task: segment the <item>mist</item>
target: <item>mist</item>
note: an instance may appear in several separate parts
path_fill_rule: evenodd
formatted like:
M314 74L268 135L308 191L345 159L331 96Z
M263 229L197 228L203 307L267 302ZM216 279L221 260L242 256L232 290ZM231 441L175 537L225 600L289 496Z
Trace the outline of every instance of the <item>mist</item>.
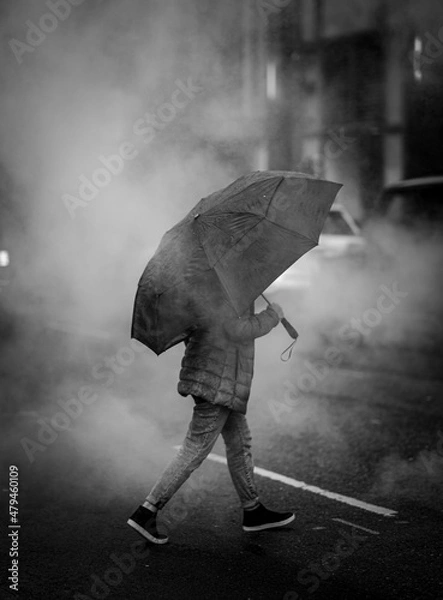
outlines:
M51 471L54 485L43 492L50 496L69 468L71 491L86 500L106 502L131 490L135 500L172 457L174 443L182 443L182 423L190 416L193 400L177 397L176 386L183 347L176 347L159 357L129 339L132 307L138 279L165 231L186 214L199 199L224 186L251 168L241 151L251 123L237 129L243 113L236 35L230 24L241 16L234 0L213 6L198 0L126 0L82 2L31 50L8 44L12 39L25 41L30 21L35 24L48 9L44 2L18 1L2 5L1 37L12 50L0 58L4 76L0 96L2 114L0 158L12 180L9 191L19 216L10 245L20 267L8 308L16 325L3 347L3 368L8 374L1 396L2 404L19 417L6 420L8 452L29 467L31 480ZM400 244L390 265L380 264L374 255L365 270L342 267L316 282L302 308L296 301L282 299L283 309L301 334L290 363L281 363L280 354L290 342L282 327L257 343L257 366L252 395L256 400L251 416L251 426L262 430L273 417L268 402L285 394L285 381L293 382L307 370L303 362L310 351L320 359L352 319L377 306L381 286L397 285L407 296L357 343L361 357L372 356L375 343L405 342L412 334L399 316L412 307L422 316L441 294L432 275L440 242L415 241L378 226L372 234L383 243ZM347 443L338 421L332 421L326 407L301 395L294 410L282 426L294 437L315 429L323 443L335 443L346 455ZM45 450L22 439L37 440L43 426L69 405L72 413ZM79 413L77 398L85 387L91 400ZM347 346L346 357L356 348Z
M163 467L170 447L163 440L160 425L163 415L171 411L163 432L192 405L177 396L174 385L181 357L178 349L158 359L140 344L135 352L129 342L132 309L138 278L164 233L201 198L240 175L242 166L218 157L213 141L230 138L233 148L239 140L223 126L239 113L239 92L233 88L231 45L234 40L218 35L221 22L238 17L233 1L211 10L201 2L151 1L88 2L74 7L36 47L29 44L28 31L49 10L44 2L19 1L2 6L1 35L12 51L1 56L1 67L4 77L0 98L2 115L0 159L12 181L7 190L20 217L9 244L19 267L7 308L14 317L14 330L3 345L3 367L7 375L1 396L5 410L19 415L18 429L7 419L8 435L14 460L24 460L35 475L41 469L64 472L67 466L96 461L88 480L77 470L86 494L105 465L111 465L109 494L114 494L119 481L140 481L156 463ZM20 442L26 434L34 441L43 425L37 419L49 420L60 411L60 402L75 398L84 385L97 392L97 401L84 409L45 451L35 451L26 456ZM120 351L115 368L104 364Z

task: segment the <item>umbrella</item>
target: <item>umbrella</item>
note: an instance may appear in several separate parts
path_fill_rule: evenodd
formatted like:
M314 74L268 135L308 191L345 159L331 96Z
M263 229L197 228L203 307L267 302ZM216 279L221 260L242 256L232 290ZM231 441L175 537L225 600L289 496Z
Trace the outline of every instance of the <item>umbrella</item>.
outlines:
M131 336L159 354L186 338L200 316L208 307L216 305L221 301L228 302L237 315L241 316L271 283L306 252L316 246L327 215L341 185L301 173L286 171L259 171L241 177L227 187L204 198L178 223L164 234L154 255L147 265L140 279L134 303Z

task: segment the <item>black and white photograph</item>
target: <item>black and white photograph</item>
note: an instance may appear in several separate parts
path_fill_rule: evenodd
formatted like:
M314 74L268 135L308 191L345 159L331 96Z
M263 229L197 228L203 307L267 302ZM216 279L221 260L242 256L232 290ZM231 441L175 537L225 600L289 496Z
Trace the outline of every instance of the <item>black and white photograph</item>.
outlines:
M0 0L0 599L14 600L443 600L443 1L435 0Z

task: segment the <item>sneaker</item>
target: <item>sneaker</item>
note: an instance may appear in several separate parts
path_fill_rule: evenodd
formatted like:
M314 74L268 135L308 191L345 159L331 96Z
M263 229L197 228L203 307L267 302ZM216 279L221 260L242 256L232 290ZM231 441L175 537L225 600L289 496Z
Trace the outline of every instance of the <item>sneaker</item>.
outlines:
M257 507L251 510L244 510L243 525L243 530L248 532L280 527L284 526L290 523L295 519L295 515L293 513L289 512L280 513L269 510L259 503Z
M156 544L164 544L168 542L168 536L158 533L156 525L156 513L140 505L128 520L127 524L137 531L141 535L146 539Z

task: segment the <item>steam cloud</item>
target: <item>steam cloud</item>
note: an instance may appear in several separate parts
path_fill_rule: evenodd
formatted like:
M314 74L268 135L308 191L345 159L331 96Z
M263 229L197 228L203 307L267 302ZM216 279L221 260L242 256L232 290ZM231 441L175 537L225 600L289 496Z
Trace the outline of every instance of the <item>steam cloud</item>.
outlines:
M25 434L36 440L37 418L50 420L61 410L59 401L77 397L81 386L91 386L98 397L47 450L35 453L34 475L47 468L63 472L70 464L87 497L101 473L105 479L100 494L114 495L132 485L136 491L164 466L174 435L179 444L184 433L180 427L193 402L177 398L175 387L182 348L175 348L159 358L130 348L129 337L132 304L139 275L164 233L202 197L226 185L250 167L242 156L243 141L252 126L245 121L241 132L237 125L242 118L239 56L234 50L240 41L229 24L238 18L238 4L233 0L217 3L187 0L112 0L72 4L70 14L36 46L17 57L9 43L12 39L27 43L28 21L38 25L49 9L45 2L16 1L2 5L1 36L6 51L0 58L4 80L0 94L0 160L11 179L6 190L13 204L10 250L19 267L14 290L8 296L16 327L2 350L7 377L0 397L7 412L22 412L6 439L14 453L23 452L17 440ZM283 306L300 333L297 358L332 341L324 337L375 305L380 285L397 281L409 298L364 340L366 348L380 341L404 341L410 335L399 315L413 305L422 316L439 303L440 290L432 275L436 257L434 242L403 239L379 226L372 234L384 243L400 244L391 265L382 268L375 261L367 271L333 271L312 290L302 313L295 301ZM276 361L287 339L280 329L258 343L256 374L253 391L258 403L251 422L258 427L269 421L268 399L283 392L282 382L297 374ZM309 427L346 448L346 442L324 408L303 401L288 422L293 436ZM85 480L83 466L87 461L94 465Z

